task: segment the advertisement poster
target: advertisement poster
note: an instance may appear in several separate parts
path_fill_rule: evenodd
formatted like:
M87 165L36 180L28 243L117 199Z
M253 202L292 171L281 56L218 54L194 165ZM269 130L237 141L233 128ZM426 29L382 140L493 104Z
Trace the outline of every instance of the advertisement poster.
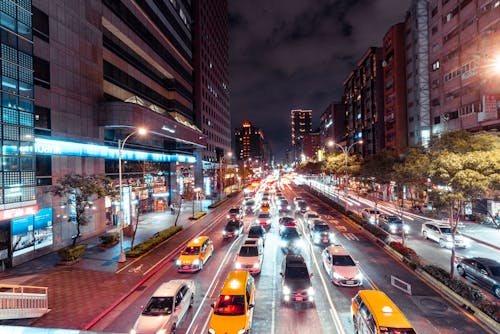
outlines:
M38 214L12 219L11 222L12 243L13 256L17 256L29 252L45 247L53 245L52 220L52 207L39 210Z

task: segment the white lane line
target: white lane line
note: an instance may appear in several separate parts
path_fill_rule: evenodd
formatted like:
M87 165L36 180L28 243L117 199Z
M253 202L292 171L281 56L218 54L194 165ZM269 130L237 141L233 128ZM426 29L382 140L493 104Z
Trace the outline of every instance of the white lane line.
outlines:
M274 334L275 330L275 324L276 318L275 320L276 304L276 292L277 276L277 272L276 267L277 269L276 261L276 257L275 255L273 263L274 271L273 269L272 296L272 303L271 324L271 334Z
M210 292L210 296L211 298L215 289L215 283L219 281L219 277L222 270L225 266L221 264L223 264L229 259L229 255L231 255L232 248L236 245L236 241L240 238L236 238L226 253L222 261L222 262L214 276L210 285L207 290L207 292ZM199 305L197 311L196 311L190 324L186 331L188 334L194 324L196 319L200 312L209 293L207 293L202 299L202 300ZM210 317L207 317L207 319L202 329L202 332L207 327Z
M346 239L355 241L359 241L360 240L355 234L351 233L343 233L343 235Z

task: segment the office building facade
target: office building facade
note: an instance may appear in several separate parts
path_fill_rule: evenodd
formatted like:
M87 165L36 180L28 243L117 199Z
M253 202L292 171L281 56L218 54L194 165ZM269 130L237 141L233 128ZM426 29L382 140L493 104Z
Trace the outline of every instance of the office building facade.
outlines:
M291 143L295 161L300 160L302 154L304 154L303 147L303 142L304 136L312 131L312 110L295 109L297 110L291 110Z
M248 121L243 121L241 127L234 129L235 141L235 153L237 161L261 161L266 160L265 142L263 133L261 129L252 125L252 123Z

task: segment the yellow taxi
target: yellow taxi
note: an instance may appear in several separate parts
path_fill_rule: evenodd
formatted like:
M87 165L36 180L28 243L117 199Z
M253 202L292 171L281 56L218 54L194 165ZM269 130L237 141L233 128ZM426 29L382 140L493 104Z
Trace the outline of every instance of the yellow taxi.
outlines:
M351 307L351 311L355 328L355 332L359 334L380 334L389 333L412 334L416 333L412 326L401 311L383 291L373 290L359 290L357 294L352 300Z
M212 256L214 248L211 239L207 236L198 236L190 241L182 252L176 261L176 264L178 272L193 272L201 270L208 259Z
M254 280L250 273L246 271L231 271L228 276L220 293L220 295L215 303L211 305L213 309L209 324L209 333L214 334L222 333L227 334L239 334L248 333L252 325L254 302L254 293L255 287Z

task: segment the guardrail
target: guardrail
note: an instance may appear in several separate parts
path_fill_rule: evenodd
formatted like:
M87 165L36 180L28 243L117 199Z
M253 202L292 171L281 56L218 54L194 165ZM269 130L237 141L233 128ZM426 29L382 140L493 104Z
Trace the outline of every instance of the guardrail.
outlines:
M50 311L48 307L48 287L28 286L16 285L0 284L0 320L12 319L33 318L39 317Z

